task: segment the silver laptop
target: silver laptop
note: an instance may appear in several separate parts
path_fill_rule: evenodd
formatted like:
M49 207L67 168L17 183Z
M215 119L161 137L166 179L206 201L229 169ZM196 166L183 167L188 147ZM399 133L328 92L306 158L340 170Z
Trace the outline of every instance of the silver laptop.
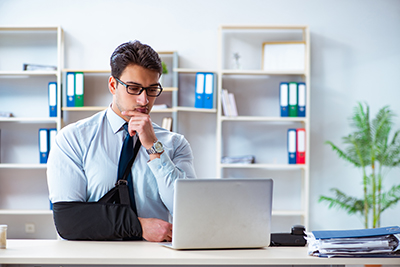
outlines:
M273 181L269 179L177 179L175 186L172 243L160 243L175 249L209 249L232 248L254 248L265 247L270 244L270 231L272 204L272 195Z

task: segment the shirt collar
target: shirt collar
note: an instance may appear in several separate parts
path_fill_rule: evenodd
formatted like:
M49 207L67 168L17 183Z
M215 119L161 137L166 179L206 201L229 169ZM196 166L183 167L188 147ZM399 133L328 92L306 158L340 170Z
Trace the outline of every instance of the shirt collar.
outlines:
M113 109L111 108L111 104L107 109L106 114L107 118L109 122L114 133L115 134L117 133L126 122L125 120L115 113Z

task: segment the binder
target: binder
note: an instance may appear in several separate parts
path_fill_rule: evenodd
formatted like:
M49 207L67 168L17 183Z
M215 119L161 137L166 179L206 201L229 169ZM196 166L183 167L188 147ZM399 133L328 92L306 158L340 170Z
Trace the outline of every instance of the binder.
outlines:
M51 128L50 130L49 128L49 133L48 146L49 150L48 148L49 154L51 150L54 145L57 132L57 129L55 128Z
M390 227L385 227L365 229L342 230L330 230L316 231L312 231L316 239L321 239L342 238L356 238L365 237L380 236L394 234L400 234L400 227L398 226L388 226Z
M296 133L297 137L297 143L296 141L297 146L296 153L296 163L299 164L305 164L305 158L306 150L305 152L306 144L306 140L305 129L303 128L299 128Z
M286 82L281 82L280 85L280 111L281 117L287 117L289 116L288 103L288 94L289 88L288 90L289 84Z
M49 112L49 116L52 117L57 117L57 83L55 82L49 82L48 87L48 96Z
M305 117L306 115L306 84L303 82L299 82L298 85L298 111L297 116L300 117Z
M76 107L80 107L84 106L84 74L81 72L76 72L75 75L75 97L74 95L75 105Z
M229 98L227 89L222 89L221 98L222 105L224 116L228 116L232 115L230 113Z
M196 77L195 94L195 108L204 108L204 96L205 78L205 74L203 73L196 73Z
M75 73L71 72L67 72L66 79L67 103L67 107L74 107L75 105Z
M295 82L290 82L289 85L289 117L297 117L298 102L297 89L297 83Z
M39 149L40 159L40 163L43 164L47 163L48 153L49 152L48 145L48 138L49 132L48 134L48 129L40 128L39 131Z
M296 129L288 129L287 141L288 159L288 163L291 164L296 164Z
M233 116L238 116L237 106L236 104L235 97L233 93L228 93L230 109L230 115Z
M214 99L215 79L215 74L213 73L206 73L205 76L204 103L204 108L211 109L213 108L214 104Z

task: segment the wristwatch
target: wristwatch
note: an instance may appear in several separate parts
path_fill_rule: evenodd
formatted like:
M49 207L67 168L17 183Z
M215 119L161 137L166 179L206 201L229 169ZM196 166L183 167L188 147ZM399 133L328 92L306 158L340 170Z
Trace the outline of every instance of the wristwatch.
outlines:
M162 143L158 140L155 142L154 142L152 147L148 149L146 149L146 150L149 155L154 154L162 153L164 150Z

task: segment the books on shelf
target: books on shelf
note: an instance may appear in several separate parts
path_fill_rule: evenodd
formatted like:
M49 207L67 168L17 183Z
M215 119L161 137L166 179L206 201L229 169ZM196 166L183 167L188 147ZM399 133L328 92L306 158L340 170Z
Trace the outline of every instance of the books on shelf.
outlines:
M216 86L216 78L214 73L198 72L196 73L195 92L195 108L203 108L210 109L214 108L214 98L215 100L214 94Z
M227 89L222 89L222 92L221 99L223 111L225 116L238 116L238 113L236 104L235 97L233 93L229 93Z
M288 129L287 136L287 142L288 162L290 164L305 164L306 152L306 139L305 128L300 128L296 129Z
M80 107L84 106L84 76L83 72L67 72L66 76L66 80L67 102L67 107Z
M51 148L54 143L57 132L57 129L53 128L40 128L39 131L39 152L40 158L39 162L42 164L46 164Z
M164 117L162 121L162 125L161 127L170 131L172 131L172 122L173 118L171 117Z
M308 249L308 254L313 256L326 257L400 257L400 227L396 226L391 226L389 227L374 228L368 229L342 230L314 231L307 233Z
M250 164L255 163L255 156L249 155L245 155L243 156L236 156L230 157L228 156L222 157L221 162L223 164Z
M23 64L23 70L26 71L56 71L57 69L57 67L55 66L47 65L29 64L25 64L27 63Z
M279 87L280 109L280 117L306 117L306 84L303 82L281 82Z

